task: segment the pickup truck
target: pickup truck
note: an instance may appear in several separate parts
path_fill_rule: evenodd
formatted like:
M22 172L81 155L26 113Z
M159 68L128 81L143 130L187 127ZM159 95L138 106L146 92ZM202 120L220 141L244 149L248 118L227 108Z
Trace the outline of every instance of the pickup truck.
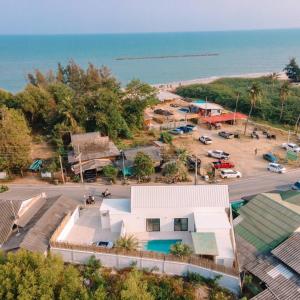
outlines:
M234 138L234 134L230 132L222 131L221 131L217 134L220 136L226 139L230 139Z
M294 151L292 152L300 153L300 148L297 144L291 143L284 143L283 145L282 143L282 148L283 148L287 150Z
M214 168L217 169L230 169L235 167L233 163L229 162L230 161L218 160L220 161L216 161L212 163Z
M208 156L211 157L217 158L220 159L227 160L229 157L231 155L221 150L211 150L209 151L208 152Z

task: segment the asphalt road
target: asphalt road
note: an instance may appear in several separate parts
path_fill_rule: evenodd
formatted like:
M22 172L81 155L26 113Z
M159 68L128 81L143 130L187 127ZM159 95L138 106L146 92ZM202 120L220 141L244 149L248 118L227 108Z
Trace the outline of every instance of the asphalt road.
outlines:
M113 198L130 198L130 186L126 185L112 185L108 186L97 184L69 184L56 186L49 184L36 184L30 185L14 184L10 184L10 189L22 193L22 190L38 190L45 193L49 196L55 196L61 194L71 197L82 203L89 194L100 195L107 187L112 194ZM300 180L300 169L292 170L284 174L269 173L265 175L257 177L237 180L233 181L228 181L230 200L232 201L240 199L244 196L248 196L277 189L288 189L295 181Z

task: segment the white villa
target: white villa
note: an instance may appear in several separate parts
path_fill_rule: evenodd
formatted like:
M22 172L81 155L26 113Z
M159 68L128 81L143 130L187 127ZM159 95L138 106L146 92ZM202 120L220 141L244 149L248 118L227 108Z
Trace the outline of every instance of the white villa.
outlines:
M141 250L148 250L162 252L162 248L178 241L188 244L196 255L213 260L217 264L232 268L235 258L235 248L228 192L228 187L224 185L180 185L176 186L132 186L131 191L131 199L104 199L100 207L77 209L64 226L56 241L61 242L90 245L98 241L114 241L123 235L134 235L139 241Z

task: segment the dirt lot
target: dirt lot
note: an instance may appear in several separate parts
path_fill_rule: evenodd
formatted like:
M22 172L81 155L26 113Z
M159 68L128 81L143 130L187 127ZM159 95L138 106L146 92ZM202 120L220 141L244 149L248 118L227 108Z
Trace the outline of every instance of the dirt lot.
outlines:
M184 135L174 138L174 144L179 147L186 148L189 153L197 155L202 161L202 167L206 166L217 159L207 157L207 150L222 150L230 154L230 161L235 164L235 169L241 172L243 176L248 178L268 173L267 166L268 162L263 159L262 155L267 152L272 152L279 157L284 158L286 152L281 147L282 143L287 142L287 135L274 132L277 136L277 140L270 140L265 137L260 130L258 133L260 137L259 140L241 135L241 139L225 139L217 135L220 130L211 130L207 129L206 125L199 125L197 130L191 135ZM239 131L243 133L244 125L223 125L222 130L233 132ZM204 145L197 140L202 135L206 135L212 138L213 142L211 145ZM254 127L250 124L247 131L249 136ZM293 168L291 166L285 165L287 169ZM257 155L255 155L255 150L257 147Z

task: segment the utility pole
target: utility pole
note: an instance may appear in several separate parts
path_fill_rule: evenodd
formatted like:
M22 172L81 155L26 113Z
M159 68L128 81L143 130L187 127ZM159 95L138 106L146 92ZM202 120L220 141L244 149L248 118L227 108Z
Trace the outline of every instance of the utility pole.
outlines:
M78 146L78 154L79 152L78 156L79 160L80 174L81 183L83 184L84 183L83 178L82 164L82 160L81 159L82 153L80 151L79 144Z
M197 156L195 156L195 185L197 185L197 179L198 171Z
M236 116L238 103L240 95L239 91L237 94L235 109L234 114L234 120L233 124L235 125L236 121Z
M60 154L59 157L60 164L61 172L61 173L63 184L65 184L65 180L63 168L62 162L62 158Z

